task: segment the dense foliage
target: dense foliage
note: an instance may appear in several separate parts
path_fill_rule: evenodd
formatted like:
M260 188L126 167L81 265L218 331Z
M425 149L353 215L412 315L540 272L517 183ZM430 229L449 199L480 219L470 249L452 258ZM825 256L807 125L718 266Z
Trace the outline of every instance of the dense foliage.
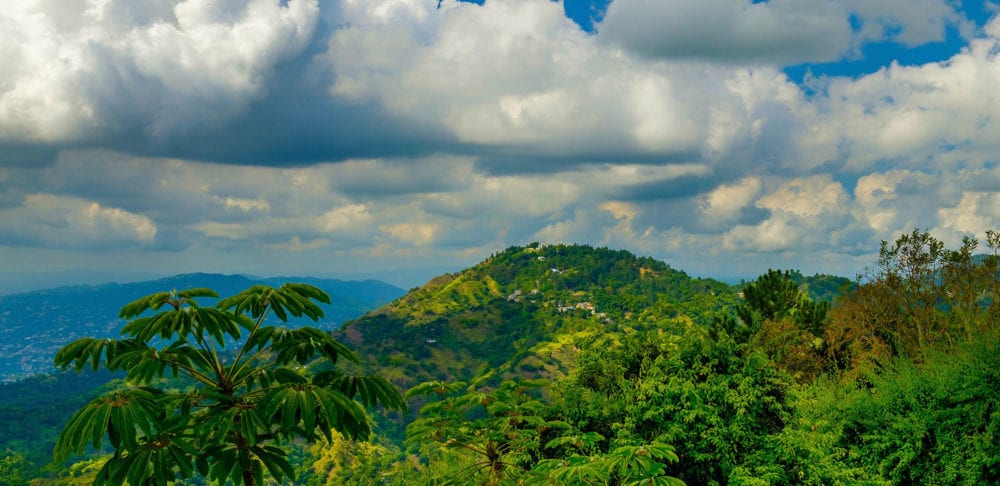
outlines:
M89 402L70 419L54 447L57 461L86 450L87 445L100 449L106 437L114 451L97 473L94 484L164 484L199 474L216 483L262 484L266 474L279 481L294 479L295 471L281 445L296 438L313 441L336 430L356 439L369 436L370 428L363 406L382 405L391 408L403 409L402 396L385 380L375 376L351 376L331 367L341 358L357 362L352 352L324 332L310 326L293 329L264 325L269 312L284 322L290 317L322 318L323 312L316 302L329 303L327 294L308 284L285 284L279 287L255 286L218 302L215 307L199 307L196 298L219 298L216 292L202 288L157 293L131 302L121 309L120 318L130 319L122 329L123 339L82 338L65 346L55 355L56 366L127 371L125 386L110 391ZM173 382L164 387L162 378L168 374L185 378L180 388ZM236 342L234 354L226 352L227 345Z
M382 374L404 389L423 381L446 380L469 380L488 371L507 366L513 376L555 377L572 368L574 342L581 338L638 323L684 316L706 325L715 313L733 308L737 303L736 288L711 279L694 279L651 258L639 258L624 251L576 245L551 245L533 244L526 247L512 247L463 272L441 276L391 304L356 321L346 323L335 335L370 361L377 363Z
M104 370L92 372L82 373L67 372L48 375L39 375L17 382L0 385L0 457L5 465L0 470L0 484L27 484L27 480L52 470L56 466L50 464L53 449L59 432L76 410L108 389L106 383L113 383L112 379L123 374L114 375ZM22 477L24 481L13 481L11 477Z
M408 390L411 413L401 419L376 411L377 422L367 441L349 431L314 431L317 442L277 441L301 485L533 484L738 484L742 485L913 484L1000 484L1000 235L989 231L984 245L968 237L958 249L950 249L927 233L915 230L883 245L877 262L854 282L831 276L805 277L795 270L772 270L738 287L690 277L659 262L619 251L572 245L512 247L463 272L442 276L334 334L358 351L360 363ZM28 469L19 453L11 450L0 465L24 477L45 473ZM100 458L74 464L70 475L92 479L105 464ZM287 419L271 413L266 421L277 432Z

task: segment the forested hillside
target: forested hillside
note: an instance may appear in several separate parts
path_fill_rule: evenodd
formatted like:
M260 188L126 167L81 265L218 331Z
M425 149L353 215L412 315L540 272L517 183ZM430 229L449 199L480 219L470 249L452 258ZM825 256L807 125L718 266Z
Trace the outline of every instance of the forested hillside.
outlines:
M817 484L996 484L1000 477L1000 235L990 231L985 244L968 238L960 248L950 249L926 233L915 230L884 246L869 270L856 281L824 275L806 277L796 270L774 270L737 286L691 277L660 262L623 251L575 245L533 245L509 248L462 272L444 275L335 331L334 337L358 354L359 362L350 366L389 379L410 401L407 413L370 409L378 423L368 440L351 439L349 430L316 443L289 442L282 445L295 467L296 484ZM107 456L89 455L72 468L62 465L46 471L23 467L23 453L9 450L2 466L40 484L91 480ZM294 415L279 422L300 421L303 401L268 402L268 411L286 409ZM342 388L349 398L364 401L363 389ZM177 484L201 484L196 475Z
M576 245L534 245L510 248L462 272L440 276L398 300L359 319L345 324L335 335L404 389L421 381L449 379L465 380L493 369L509 376L559 377L573 365L579 341L641 323L678 319L707 325L715 314L731 312L738 303L737 288L711 279L693 278L654 259L637 257L628 252Z
M989 232L985 247L968 238L960 248L949 249L928 234L916 230L884 245L876 262L857 281L774 270L736 288L689 278L660 264L625 253L579 247L514 247L463 273L448 276L345 328L343 337L382 365L400 383L438 372L436 379L408 389L421 411L407 427L404 447L384 439L363 447L313 450L316 461L306 475L314 484L431 484L448 480L469 484L978 484L1000 482L1000 272L1000 234ZM443 343L443 338L460 342L444 348L467 352L460 360L427 345ZM517 319L480 323L498 307ZM465 369L448 365L477 354L483 364ZM522 323L508 337L494 329L512 322ZM405 460L406 453L418 453L420 462ZM416 353L425 353L424 361L408 361Z

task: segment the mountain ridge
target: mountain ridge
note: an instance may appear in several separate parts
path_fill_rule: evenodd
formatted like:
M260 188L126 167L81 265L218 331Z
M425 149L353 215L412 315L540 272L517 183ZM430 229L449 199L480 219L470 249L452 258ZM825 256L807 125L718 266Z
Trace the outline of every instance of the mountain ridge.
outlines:
M254 284L277 285L291 281L308 283L322 289L330 295L332 304L324 307L325 317L317 326L329 330L339 326L342 322L379 307L404 293L403 289L376 280L354 281L308 277L272 277L257 279L239 274L187 273L147 281L90 285L73 285L0 296L0 381L9 381L34 374L50 371L52 357L61 345L79 337L114 337L123 323L117 316L120 308L134 299L157 292L197 287L210 287L222 296L233 295ZM213 299L202 299L205 304Z

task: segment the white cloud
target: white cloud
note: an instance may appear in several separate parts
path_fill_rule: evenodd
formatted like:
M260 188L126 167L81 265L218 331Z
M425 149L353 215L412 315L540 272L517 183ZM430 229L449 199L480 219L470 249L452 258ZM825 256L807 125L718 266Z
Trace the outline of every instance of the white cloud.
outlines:
M313 35L319 10L317 0L292 0L282 7L274 0L254 0L250 2L215 2L192 0L134 5L130 2L109 0L100 2L22 2L0 14L0 52L5 65L0 78L0 141L69 142L119 135L126 130L159 142L197 127L226 121L246 110L248 103L266 94L276 65L301 53Z
M608 212L617 220L627 223L635 219L637 212L637 208L632 204L619 201L609 201L600 205L599 208Z
M997 194L979 193L967 193L963 194L961 202L953 208L942 208L938 210L938 215L942 228L947 229L959 234L974 235L981 235L985 229L991 229L994 216L990 213L996 213L998 205Z
M332 232L362 228L372 223L374 219L370 213L368 207L362 204L350 204L332 209L323 214L320 218L321 226L322 230L326 232Z
M613 225L613 220L609 212L601 211L575 210L573 214L561 220L548 224L537 231L530 239L534 241L539 241L549 243L566 243L589 242L594 245L605 246L608 242L608 234L601 230L614 228L618 230L629 228L630 220L619 220L618 225Z
M930 167L941 168L941 162L953 166L981 166L985 155L1000 148L1000 108L994 86L1000 84L1000 64L996 55L1000 42L996 36L974 39L967 49L944 62L913 66L892 65L877 72L855 80L844 78L832 79L820 104L822 110L815 113L811 137L803 142L803 147L829 154L833 146L846 153L847 168L856 171L864 171L884 160L891 160L899 167L918 168ZM986 28L1000 30L1000 19L994 19Z
M832 213L841 213L847 210L849 201L848 196L840 183L832 180L827 174L803 179L796 179L788 182L775 191L759 199L757 206L773 211L781 211L805 219L819 218Z
M148 247L153 245L158 229L150 218L118 208L103 206L96 202L53 194L37 193L26 196L20 206L0 211L0 237L9 244L55 248L86 248L112 250L124 247Z
M803 234L802 228L795 226L787 215L774 216L755 226L740 225L733 228L725 235L723 245L725 249L734 252L772 252L792 249L798 247Z
M752 225L739 224L734 226L725 233L722 246L729 251L756 252L794 251L803 254L809 251L826 250L836 245L831 236L832 232L853 224L850 214L849 197L839 182L832 181L828 175L788 180L776 189L758 199L755 206L768 210L769 216L758 224Z
M444 1L440 11L433 11L435 2L424 2L426 12L413 14L410 1L397 21L388 26L362 8L346 7L342 27L332 35L323 62L332 66L335 78L330 92L342 101L375 100L395 115L425 125L445 128L461 142L523 150L535 154L572 155L579 159L615 154L625 159L638 156L711 153L721 156L755 142L755 133L746 129L752 116L766 124L768 116L750 96L786 90L780 103L797 102L792 85L776 69L723 66L697 62L649 63L607 45L566 19L559 3L518 0L492 0L482 5Z
M917 227L925 228L933 226L938 208L942 202L939 196L939 187L944 185L940 179L926 173L901 170L895 170L882 173L874 173L864 176L858 180L855 190L855 210L858 220L866 224L879 235L889 238L892 233Z
M407 222L380 226L379 228L382 233L391 237L401 242L418 246L425 246L434 242L441 228L437 225L432 223L411 223Z
M839 58L870 41L887 40L913 45L940 39L941 27L965 22L945 0L896 0L885 2L802 0L615 1L595 36L565 18L561 3L532 0L487 0L486 5L437 0L255 0L41 1L13 4L0 18L0 158L39 149L56 155L45 168L22 162L0 168L0 237L9 245L154 248L195 265L285 265L313 271L320 251L330 267L474 261L495 250L535 239L613 245L670 260L687 271L757 272L782 262L825 268L864 263L882 239L919 226L952 237L1000 221L998 62L1000 20L994 20L960 53L944 63L889 67L865 77L819 79L816 92L807 94L779 69L784 63ZM193 161L192 150L209 160L249 163L227 157L227 146L257 153L253 167ZM862 30L851 33L847 15L855 15Z
M722 185L700 198L699 209L707 225L717 226L735 221L738 217L741 210L748 206L761 191L762 185L760 177L747 177L731 185Z
M236 198L229 196L224 198L217 196L213 196L212 200L228 209L237 209L245 213L254 211L261 212L266 212L270 210L270 205L265 198Z

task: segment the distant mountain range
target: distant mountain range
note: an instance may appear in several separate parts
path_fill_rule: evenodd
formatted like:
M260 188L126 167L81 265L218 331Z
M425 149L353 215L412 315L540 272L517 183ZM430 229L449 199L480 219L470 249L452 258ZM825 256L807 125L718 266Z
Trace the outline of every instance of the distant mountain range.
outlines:
M330 330L337 328L340 324L377 308L403 295L405 290L377 280L352 281L304 277L284 277L262 278L233 275L194 273L147 281L122 284L114 283L90 286L73 286L0 296L0 381L8 382L34 374L50 371L54 354L64 344L80 337L112 337L118 335L123 322L117 318L120 308L134 299L157 292L207 286L223 296L232 295L256 284L278 285L288 282L303 282L319 287L330 295L332 303L324 308L325 317L321 323L311 325Z
M81 337L117 337L123 322L116 316L123 305L139 297L164 290L209 287L226 297L256 284L278 285L290 281L310 283L328 292L332 301L318 327L333 331L345 322L356 319L337 336L396 379L397 384L411 384L420 379L467 378L478 369L509 364L515 355L529 367L558 366L561 348L571 349L573 340L618 323L640 319L688 318L699 324L738 303L740 286L709 279L692 277L661 262L622 251L575 245L533 245L509 248L464 271L440 275L423 286L405 290L379 280L345 280L308 277L260 277L203 273L184 274L150 281L71 286L0 296L0 382L9 382L35 374L49 372L54 354L62 345ZM817 299L831 300L849 279L824 275L808 277L792 272L801 289Z

